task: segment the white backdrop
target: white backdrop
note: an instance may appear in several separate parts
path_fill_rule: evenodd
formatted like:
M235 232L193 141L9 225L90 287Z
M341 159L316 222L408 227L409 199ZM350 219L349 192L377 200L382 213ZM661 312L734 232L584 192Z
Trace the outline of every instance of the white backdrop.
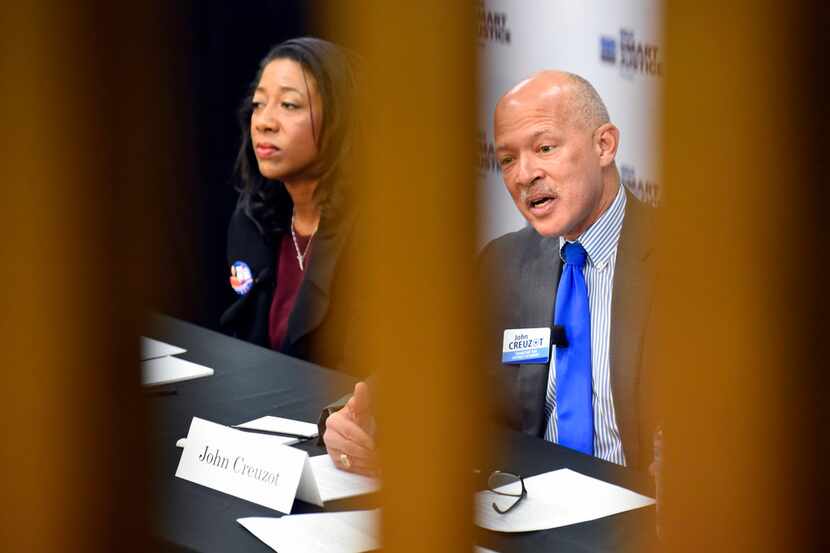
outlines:
M624 185L642 200L655 204L661 192L656 179L659 174L659 152L660 75L663 71L661 0L484 0L479 3L479 47L481 59L479 132L481 192L479 246L507 232L521 228L525 223L504 187L493 153L492 113L499 97L522 79L541 69L559 69L579 74L591 82L607 105L612 122L620 128L621 141L617 162Z

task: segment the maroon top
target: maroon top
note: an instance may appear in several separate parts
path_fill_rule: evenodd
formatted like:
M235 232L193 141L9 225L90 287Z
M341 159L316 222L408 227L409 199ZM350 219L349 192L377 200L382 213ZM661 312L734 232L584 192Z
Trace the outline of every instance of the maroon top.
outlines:
M281 240L277 252L277 267L276 288L271 305L269 317L269 338L271 349L281 350L286 335L288 320L293 308L303 277L297 258L296 250L290 233L285 233ZM305 251L312 237L297 235L297 241L301 252ZM307 268L311 253L310 248L303 262L303 266Z

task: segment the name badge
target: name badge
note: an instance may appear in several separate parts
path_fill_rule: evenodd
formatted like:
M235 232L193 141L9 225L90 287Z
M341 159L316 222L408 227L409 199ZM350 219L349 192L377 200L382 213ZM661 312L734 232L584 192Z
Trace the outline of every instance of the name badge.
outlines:
M273 509L283 513L290 513L298 488L302 488L302 499L319 506L323 505L307 452L283 445L278 437L245 432L193 417L175 476Z
M534 363L544 363L549 360L550 352L550 327L543 328L511 329L504 330L502 363L509 364Z

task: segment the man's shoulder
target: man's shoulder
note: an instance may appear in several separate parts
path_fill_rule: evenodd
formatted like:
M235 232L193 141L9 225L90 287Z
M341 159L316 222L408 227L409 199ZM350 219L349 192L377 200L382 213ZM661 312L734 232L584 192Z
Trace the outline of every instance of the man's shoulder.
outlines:
M655 216L657 208L654 204L643 201L627 188L625 191L626 195L626 217L635 217L650 220Z
M558 237L542 237L529 225L521 229L505 234L490 241L483 249L479 257L479 275L483 280L497 283L496 290L511 286L520 281L522 273L532 267L537 265L541 259L547 259L554 255L558 242Z
M530 248L537 247L542 242L543 237L536 232L533 227L528 225L519 230L507 233L496 238L487 243L483 249L481 255L482 259L515 257Z
M626 209L620 239L620 247L628 254L632 250L636 251L641 255L646 255L655 249L655 230L658 208L651 204L642 201L629 191L627 191Z

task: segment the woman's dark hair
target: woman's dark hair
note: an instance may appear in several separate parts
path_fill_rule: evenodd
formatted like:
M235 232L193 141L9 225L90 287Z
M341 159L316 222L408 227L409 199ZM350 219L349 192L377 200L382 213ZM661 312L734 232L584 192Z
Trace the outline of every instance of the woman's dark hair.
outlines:
M292 207L291 199L283 183L267 179L260 173L252 147L250 125L253 95L267 64L279 59L290 59L300 64L304 71L313 77L322 102L323 112L321 128L314 130L319 153L311 171L320 179L314 194L316 201L321 208L321 218L333 219L348 199L348 188L350 177L349 164L352 153L355 128L356 61L352 54L330 42L312 37L289 39L273 47L261 61L256 75L238 111L239 122L242 138L234 169L239 181L237 188L240 193L237 208L243 210L254 222L264 235L288 228Z

